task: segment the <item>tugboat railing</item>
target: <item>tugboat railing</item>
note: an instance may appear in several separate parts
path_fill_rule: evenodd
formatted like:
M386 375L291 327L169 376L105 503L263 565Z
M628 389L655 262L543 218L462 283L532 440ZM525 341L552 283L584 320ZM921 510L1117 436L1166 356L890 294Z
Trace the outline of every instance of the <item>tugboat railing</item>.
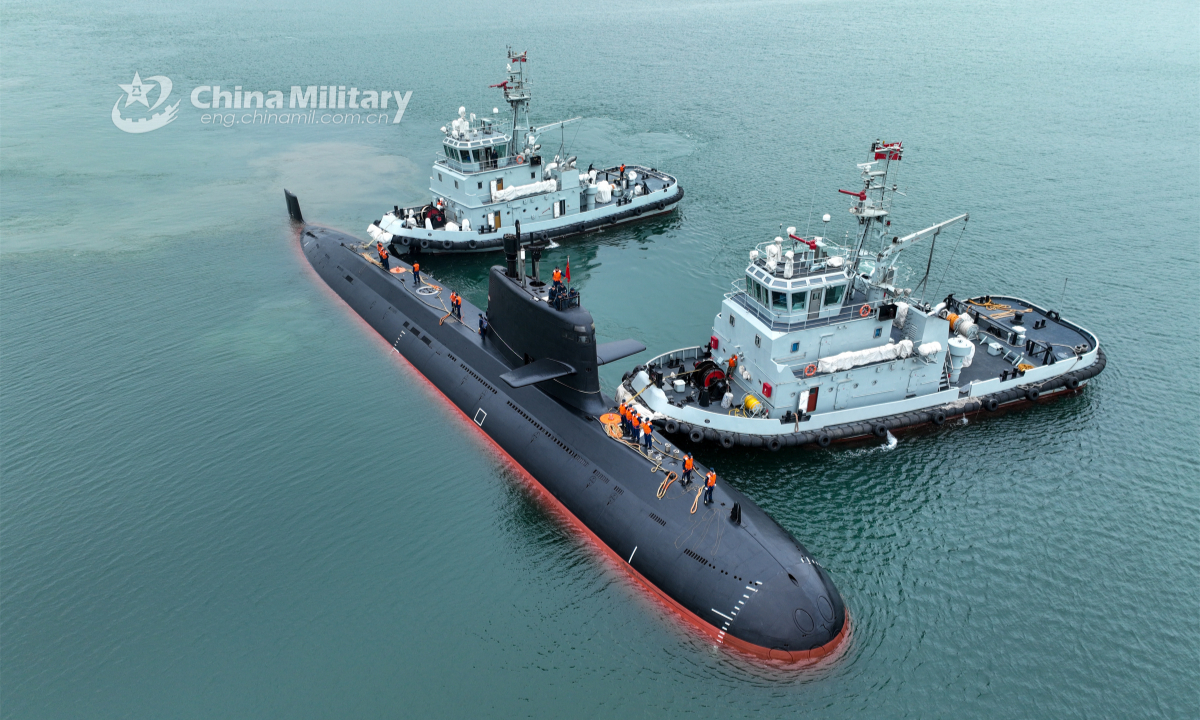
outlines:
M725 294L725 298L737 304L773 331L786 333L851 321L868 319L875 316L882 302L860 302L844 303L835 314L816 318L797 321L788 321L780 320L777 314L766 310L756 301L752 300L744 288L744 278L731 283L734 290Z
M472 174L516 165L515 156L509 156L477 162L465 163L448 157L443 154L435 154L435 165L442 165L465 174Z

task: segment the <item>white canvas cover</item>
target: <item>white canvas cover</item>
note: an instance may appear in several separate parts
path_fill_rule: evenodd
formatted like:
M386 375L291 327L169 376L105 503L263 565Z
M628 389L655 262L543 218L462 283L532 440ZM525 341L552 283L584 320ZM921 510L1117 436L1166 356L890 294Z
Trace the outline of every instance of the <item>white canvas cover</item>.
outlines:
M492 202L505 202L524 197L553 191L557 189L557 181L552 179L523 185L506 187L502 190L494 190L492 194Z
M849 351L818 360L818 371L822 373L831 373L850 369L857 366L907 357L912 354L912 341L905 339L898 343L890 343L872 348L855 351Z

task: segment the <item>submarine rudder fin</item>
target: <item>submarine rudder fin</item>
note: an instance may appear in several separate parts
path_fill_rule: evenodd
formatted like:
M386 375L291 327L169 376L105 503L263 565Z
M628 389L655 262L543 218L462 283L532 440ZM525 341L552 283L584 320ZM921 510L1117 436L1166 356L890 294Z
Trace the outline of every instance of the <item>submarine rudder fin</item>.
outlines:
M297 196L284 189L284 194L289 216L294 223L304 224L304 221Z

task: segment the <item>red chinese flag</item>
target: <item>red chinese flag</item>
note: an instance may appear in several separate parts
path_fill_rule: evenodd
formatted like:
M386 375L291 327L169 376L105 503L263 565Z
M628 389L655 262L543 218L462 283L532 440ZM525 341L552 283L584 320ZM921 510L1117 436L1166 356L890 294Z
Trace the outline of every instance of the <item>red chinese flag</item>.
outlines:
M569 257L568 257L565 268L565 276L567 281L570 282L571 280Z

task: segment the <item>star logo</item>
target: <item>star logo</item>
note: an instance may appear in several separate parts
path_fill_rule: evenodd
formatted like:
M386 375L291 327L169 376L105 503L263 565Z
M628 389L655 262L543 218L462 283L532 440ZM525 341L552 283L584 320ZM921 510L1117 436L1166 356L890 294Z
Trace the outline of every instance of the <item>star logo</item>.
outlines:
M147 96L148 90L156 86L152 83L148 85L142 83L139 73L135 71L135 75L131 84L123 85L117 85L128 95L124 106L127 107L133 102L139 102L148 108L150 107Z
M135 71L133 81L129 84L117 84L123 90L125 102L123 107L127 108L136 101L146 107L152 113L168 99L172 90L172 81L164 76L150 76L144 83L140 77L140 73ZM122 116L121 98L118 99L111 112L113 123L122 131L138 134L148 132L162 127L176 119L180 101L166 107L163 111L146 118L126 118ZM149 101L149 92L157 86L159 95L152 106Z

